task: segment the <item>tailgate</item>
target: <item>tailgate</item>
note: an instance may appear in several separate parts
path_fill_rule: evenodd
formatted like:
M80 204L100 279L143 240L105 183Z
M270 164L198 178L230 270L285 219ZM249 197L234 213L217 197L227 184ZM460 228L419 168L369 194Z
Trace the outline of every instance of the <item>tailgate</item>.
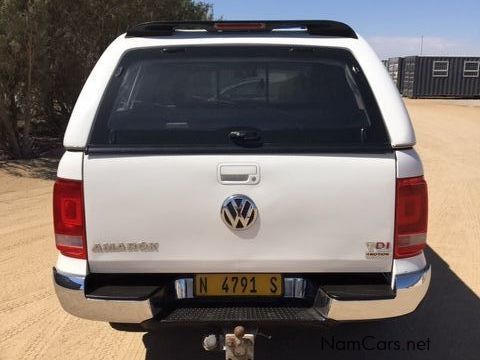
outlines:
M379 154L267 155L192 155L176 156L154 155L87 155L84 164L84 188L89 267L92 272L119 273L161 272L166 273L227 272L391 272L395 198L395 159L393 153ZM236 194L246 195L254 202L258 210L258 216L252 226L243 230L233 230L226 225L220 214L223 202L230 196ZM247 184L239 177L237 182L222 182L218 175L218 169L222 164L243 169L258 169L256 181ZM371 243L390 243L390 247L378 256L372 256ZM235 171L229 172L230 178L236 180Z

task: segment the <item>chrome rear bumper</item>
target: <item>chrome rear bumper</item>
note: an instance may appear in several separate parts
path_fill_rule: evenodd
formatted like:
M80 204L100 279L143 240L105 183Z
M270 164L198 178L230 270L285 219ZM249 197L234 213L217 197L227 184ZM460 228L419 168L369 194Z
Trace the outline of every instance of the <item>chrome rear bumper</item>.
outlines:
M55 291L61 305L66 312L81 318L100 321L124 323L140 323L145 320L152 318L155 314L152 310L149 300L139 301L96 300L86 298L84 292L84 287L85 277L81 277L69 274L58 272L54 267L53 272Z
M431 275L431 269L429 265L422 270L395 276L396 295L393 299L371 300L339 300L331 297L319 288L312 310L320 315L321 319L340 321L370 320L394 317L404 315L414 311L424 297L428 289ZM127 323L140 323L155 316L159 310L152 306L149 299L141 301L123 300L109 300L87 299L84 293L84 287L85 277L62 273L54 269L53 273L56 294L64 310L73 315L82 318L101 321ZM285 297L296 298L302 298L305 294L305 282L300 278L285 278ZM189 279L180 279L175 282L175 290L177 299L193 298L193 281Z
M396 292L396 297L392 299L376 300L344 301L331 298L320 288L318 292L314 307L324 318L340 321L370 320L394 317L405 315L414 311L425 296L429 286L431 277L431 267L427 266L424 270L395 276Z

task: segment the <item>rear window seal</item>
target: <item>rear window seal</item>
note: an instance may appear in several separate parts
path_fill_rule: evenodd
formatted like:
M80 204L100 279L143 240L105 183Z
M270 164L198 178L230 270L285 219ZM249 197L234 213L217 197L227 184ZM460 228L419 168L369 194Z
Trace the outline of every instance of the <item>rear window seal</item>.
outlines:
M242 154L246 155L279 154L299 154L312 155L328 153L351 153L376 154L393 153L395 149L389 144L383 145L368 145L358 146L354 145L350 146L346 145L338 146L316 146L311 148L303 147L297 149L290 147L249 148L242 147L227 149L223 147L207 146L203 146L198 148L176 147L148 146L115 146L89 145L84 150L85 154L123 154L127 155L132 154L148 154L171 155L194 155L217 154Z

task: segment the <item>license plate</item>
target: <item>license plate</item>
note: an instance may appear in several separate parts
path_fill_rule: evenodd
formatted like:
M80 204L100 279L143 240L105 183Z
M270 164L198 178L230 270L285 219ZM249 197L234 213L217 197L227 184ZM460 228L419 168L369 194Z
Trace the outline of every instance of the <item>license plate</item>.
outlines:
M283 283L281 274L197 274L195 277L195 295L198 296L281 296L283 293Z

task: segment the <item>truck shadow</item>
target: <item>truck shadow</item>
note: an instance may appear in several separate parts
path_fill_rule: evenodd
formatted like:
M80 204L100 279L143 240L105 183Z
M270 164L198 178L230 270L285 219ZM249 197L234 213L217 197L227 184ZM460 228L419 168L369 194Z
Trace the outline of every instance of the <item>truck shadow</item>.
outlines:
M358 323L346 323L325 329L296 327L261 329L273 336L272 341L257 337L256 352L256 359L369 359L374 358L403 359L407 357L411 359L480 359L478 339L480 332L480 298L450 270L448 264L441 259L430 247L426 253L432 265L432 282L427 296L415 313L400 318L383 321ZM201 346L202 335L198 330L186 328L170 328L144 334L143 339L146 350L146 359L224 359L223 353L206 353ZM418 349L412 350L416 344Z

